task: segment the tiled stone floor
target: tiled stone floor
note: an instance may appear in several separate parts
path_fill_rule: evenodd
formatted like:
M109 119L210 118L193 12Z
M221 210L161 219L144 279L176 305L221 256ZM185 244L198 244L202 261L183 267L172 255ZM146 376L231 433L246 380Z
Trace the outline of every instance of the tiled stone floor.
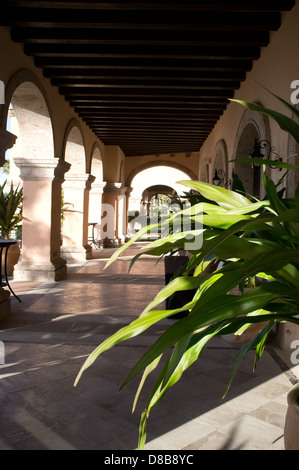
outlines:
M73 384L80 367L87 356L103 339L137 316L164 284L163 265L155 266L155 260L141 258L127 275L130 257L124 256L105 271L103 267L112 250L96 251L93 259L80 264L70 264L68 279L51 285L12 281L13 287L22 300L21 304L12 298L12 315L0 323L0 338L5 344L5 364L0 367L0 450L97 450L136 450L140 411L144 408L146 394L133 415L131 411L132 401L138 382L133 383L119 393L118 388L129 371L155 337L172 320L166 320L158 327L107 352L87 370L76 388ZM269 343L256 372L252 373L253 355L246 357L227 397L223 401L221 398L238 352L218 338L205 352L203 358L184 374L183 378L152 412L148 427L147 450L240 450L283 450L283 431L286 408L286 395L292 384L298 381L298 367L289 368L287 352L280 351L274 342ZM130 250L129 255L136 254L138 246Z

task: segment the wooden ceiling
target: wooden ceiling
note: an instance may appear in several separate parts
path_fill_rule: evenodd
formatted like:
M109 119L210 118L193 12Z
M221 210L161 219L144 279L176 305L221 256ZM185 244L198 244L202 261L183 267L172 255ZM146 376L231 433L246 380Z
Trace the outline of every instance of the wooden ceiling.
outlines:
M271 31L277 31L281 24L281 12L290 10L296 1L284 0L232 0L228 1L174 0L60 1L3 0L1 4L0 25L10 26L12 39L23 44L25 53L34 57L36 66L42 68L45 75L101 140L106 145L119 145L127 156L198 151L227 106L227 99L232 97L260 55L261 48L268 45Z

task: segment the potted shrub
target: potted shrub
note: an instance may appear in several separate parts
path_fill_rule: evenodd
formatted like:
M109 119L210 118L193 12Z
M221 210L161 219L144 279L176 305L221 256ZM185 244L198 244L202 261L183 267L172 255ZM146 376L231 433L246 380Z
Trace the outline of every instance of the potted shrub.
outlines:
M288 171L297 167L284 162L272 162L259 161L264 170L263 180L266 194L265 200L259 201L230 190L198 181L186 181L181 183L191 189L199 192L208 202L201 202L170 216L171 222L175 227L175 217L184 217L202 221L202 228L175 232L149 244L133 259L132 264L144 253L159 257L184 248L192 235L194 244L189 250L190 258L184 271L163 288L137 319L108 338L93 351L83 365L76 379L75 385L85 370L104 352L120 342L140 334L152 325L164 318L187 310L189 315L173 323L144 354L132 369L123 383L121 389L141 373L142 377L134 402L134 408L146 378L160 364L161 371L148 398L144 411L141 416L138 448L143 449L146 438L146 427L150 412L181 377L184 371L203 355L206 346L211 338L239 332L255 324L266 322L253 339L241 347L238 359L228 382L227 392L244 355L255 348L255 366L263 353L267 338L274 324L287 321L298 324L299 300L299 186L293 199L282 199L274 183L266 174L264 164L274 164ZM288 130L299 143L299 126L291 119L279 113L255 105L254 109L272 116L284 130ZM195 289L192 300L180 308L172 310L159 309L159 305L175 293ZM249 279L257 276L265 281L235 295L233 289L243 286ZM107 265L111 264L123 251L146 232L146 227L112 256ZM207 266L218 261L222 261L214 272L204 272ZM298 117L298 110L291 108ZM254 106L242 101L245 106ZM162 221L161 225L165 224L170 221Z
M0 224L1 238L6 239L10 239L12 230L13 230L19 226L22 220L22 211L23 189L18 187L14 190L12 183L8 192L4 191L7 183L6 180L0 187ZM18 242L10 247L7 256L7 275L12 275L14 266L18 261L20 256L20 248ZM2 255L4 258L5 254L5 250L4 248Z
M287 397L288 407L285 422L284 436L285 446L285 450L299 450L299 431L298 433L299 425L299 384L297 384L289 392Z

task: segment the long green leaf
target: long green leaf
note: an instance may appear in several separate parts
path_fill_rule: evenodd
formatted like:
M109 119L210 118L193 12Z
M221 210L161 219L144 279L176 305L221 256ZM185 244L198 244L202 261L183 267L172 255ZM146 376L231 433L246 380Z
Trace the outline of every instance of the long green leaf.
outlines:
M199 192L206 198L215 201L218 205L227 209L235 209L251 204L250 200L244 196L240 194L218 186L211 185L207 183L196 181L179 181L179 185L180 184L187 186Z
M230 99L230 101L238 103L250 109L269 116L275 120L282 130L287 132L292 135L297 142L299 142L299 127L293 119L283 114L268 108L247 102L242 100Z
M144 372L135 396L132 408L132 413L134 413L137 403L139 396L141 392L146 379L150 373L154 370L155 370L159 363L162 356L162 355L157 358L146 368Z
M263 166L263 165L277 167L275 168L295 169L299 169L299 165L291 164L287 162L275 160L269 160L253 157L239 157L234 159L230 160L231 162L242 163L246 163L258 165Z
M291 298L296 298L299 302L299 291L281 285L277 282L273 282L260 286L248 292L241 296L235 296L229 295L225 296L221 296L209 302L205 303L205 309L195 314L191 313L188 317L182 319L173 325L157 339L155 343L144 355L133 368L125 380L121 388L126 385L137 375L166 350L178 342L181 338L198 329L215 322L236 317L264 307L270 302L282 296L288 296Z
M77 385L83 373L86 369L92 365L99 355L115 346L116 345L121 342L138 335L160 320L167 317L181 312L186 310L186 305L184 307L172 310L151 311L148 315L140 317L128 325L122 328L99 345L88 357L81 368L76 378L75 383L75 387ZM187 307L191 308L196 302L191 302Z
M288 102L268 89L264 85L260 84L264 89L278 100L289 110L296 116L299 118L299 111L296 107L292 105Z
M223 396L223 398L226 396L238 369L239 368L243 358L248 352L257 347L257 348L261 347L261 342L263 346L264 345L265 337L270 331L273 325L273 322L269 322L269 324L264 327L258 334L257 336L247 343L242 346L237 360L236 362L227 387ZM260 348L259 353L263 352Z

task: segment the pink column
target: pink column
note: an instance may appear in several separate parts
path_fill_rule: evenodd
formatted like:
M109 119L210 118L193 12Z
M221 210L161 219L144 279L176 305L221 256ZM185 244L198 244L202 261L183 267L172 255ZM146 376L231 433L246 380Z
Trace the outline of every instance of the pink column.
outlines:
M102 201L103 189L106 183L107 182L99 182L95 181L91 186L91 190L89 194L89 223L93 223L97 225L95 225L94 234L95 239L100 246L101 244L101 227L102 205Z
M63 228L63 242L61 250L62 255L65 259L72 260L83 260L90 259L92 254L92 248L88 243L88 227L89 193L91 185L95 178L91 175L87 174L80 175L74 174L67 174L63 186L65 209L64 207Z
M118 238L118 213L119 215L118 198L120 191L121 183L107 182L104 188L102 199L102 211L101 232L101 236L103 240L103 247L114 247L118 246L120 242Z
M8 149L12 148L17 137L13 134L0 127L0 167L5 163L5 154ZM11 311L11 307L10 294L9 290L0 287L0 320L6 317Z
M22 235L22 252L21 261L14 268L14 279L21 280L59 281L67 276L66 261L60 257L61 197L61 185L64 180L64 174L70 168L69 164L58 158L48 159L22 159L15 159L16 164L20 169L20 176L23 181L23 212Z

